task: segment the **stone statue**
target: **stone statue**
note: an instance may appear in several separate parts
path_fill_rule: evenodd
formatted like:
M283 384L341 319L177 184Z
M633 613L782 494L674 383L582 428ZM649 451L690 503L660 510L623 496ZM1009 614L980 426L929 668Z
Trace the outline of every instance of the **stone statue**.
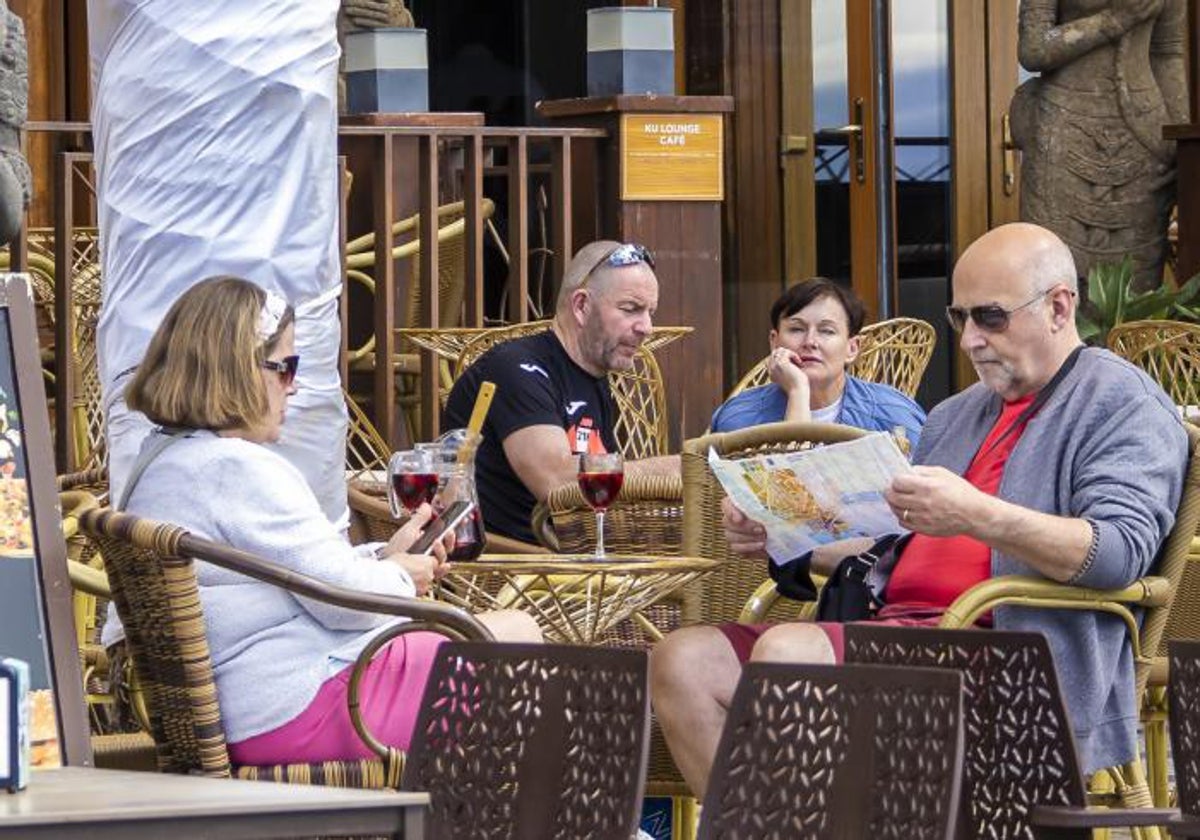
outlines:
M31 195L31 172L21 153L20 131L27 117L28 92L28 70L27 51L23 20L0 2L3 12L0 53L0 245L7 244L19 234L24 209L29 203Z
M339 41L344 45L345 32L385 27L393 27L406 28L415 26L413 16L403 0L341 0L341 11L338 17L338 31ZM345 91L344 69L339 68L338 81L338 112L344 114L346 98Z
M1072 248L1081 276L1096 262L1116 262L1128 253L1134 259L1137 288L1158 286L1166 251L1166 230L1175 192L1174 144L1162 141L1162 125L1187 121L1186 72L1184 62L1185 0L1023 0L1020 7L1019 60L1027 70L1042 73L1017 89L1010 109L1013 139L1022 152L1020 217L1053 230Z

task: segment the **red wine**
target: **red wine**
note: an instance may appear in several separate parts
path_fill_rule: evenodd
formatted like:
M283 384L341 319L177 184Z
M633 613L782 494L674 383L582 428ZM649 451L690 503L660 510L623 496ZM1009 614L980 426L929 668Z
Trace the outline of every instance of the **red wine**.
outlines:
M482 515L477 505L470 515L466 516L455 529L455 544L447 559L451 562L467 562L475 560L484 552L484 525Z
M578 477L578 483L587 503L595 509L606 510L619 493L623 483L623 472L579 472Z
M396 497L407 510L414 511L423 503L431 503L438 488L438 477L436 473L395 473L392 477L393 487Z

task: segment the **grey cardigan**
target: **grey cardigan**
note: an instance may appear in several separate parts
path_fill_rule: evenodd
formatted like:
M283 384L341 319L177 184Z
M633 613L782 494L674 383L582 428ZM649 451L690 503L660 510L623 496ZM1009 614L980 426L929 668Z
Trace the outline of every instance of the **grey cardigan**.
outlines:
M1088 347L1041 410L1030 421L1006 463L998 497L1041 512L1086 519L1093 527L1093 544L1088 563L1071 583L1094 588L1120 588L1149 572L1172 525L1182 490L1188 441L1177 411L1164 392L1142 371L1107 351ZM1137 708L1132 651L1124 623L1116 616L1093 611L1051 610L1005 606L994 610L996 628L1040 631L1049 639L1084 773L1130 761L1136 756ZM962 475L999 415L1002 399L979 382L940 404L931 412L914 455L914 463L942 466ZM992 550L991 575L1042 576L1015 557ZM873 585L879 592L884 581L875 580Z

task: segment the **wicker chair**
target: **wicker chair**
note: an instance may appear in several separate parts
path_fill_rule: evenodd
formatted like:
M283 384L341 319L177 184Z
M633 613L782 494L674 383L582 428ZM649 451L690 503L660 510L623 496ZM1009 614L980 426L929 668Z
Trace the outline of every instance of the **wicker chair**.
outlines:
M423 699L403 780L406 789L429 791L432 800L427 836L443 840L490 837L630 838L636 829L646 765L648 698L646 655L642 652L550 645L448 643L441 646Z
M357 706L357 683L366 660L388 639L409 631L435 629L454 638L489 639L490 633L467 613L431 601L355 592L323 583L235 549L195 537L181 528L107 510L90 510L80 515L80 529L98 542L104 554L113 597L125 628L128 650L147 700L150 722L160 771L370 788L398 787L405 755L374 740L363 728ZM192 558L196 558L314 599L344 607L412 617L413 621L397 625L375 638L360 656L351 680L350 712L359 732L380 757L376 759L258 767L231 766L225 742Z
M1200 405L1200 325L1171 321L1132 321L1116 326L1109 332L1108 345L1113 352L1144 369L1168 394L1175 403L1184 407ZM1167 698L1166 691L1168 676L1166 645L1170 640L1200 638L1200 537L1193 541L1148 680L1148 689L1143 699L1142 720L1145 727L1149 780L1155 804L1165 806L1169 799L1167 780L1168 758L1166 743Z
M930 360L936 340L936 329L924 320L908 318L894 318L867 325L860 333L860 353L848 369L850 374L866 381L891 385L911 397L915 396L923 374ZM769 380L765 358L746 373L728 394L729 398L749 388L767 384Z
M958 815L964 744L963 681L961 674L927 668L893 668L864 665L831 666L748 663L743 670L721 736L703 809L699 838L710 838L912 838L916 840L951 840Z
M1108 346L1115 353L1144 369L1168 394L1178 406L1200 406L1200 324L1163 320L1129 322L1115 326L1108 334Z
M439 207L437 212L439 328L456 327L461 321L466 284L465 269L465 203L461 201ZM420 359L415 347L402 344L393 360L394 370L401 378L400 404L404 410L415 440L423 437L418 429L419 397L414 383L421 374ZM345 263L348 278L375 295L375 281L367 271L375 267L375 233L369 233L347 243ZM420 251L420 239L413 238L393 248L393 259L414 258L400 327L416 326L420 323L421 301L419 260L415 259ZM346 349L350 370L357 372L372 372L375 367L375 337L373 334L361 347ZM397 237L416 236L421 217L417 214L393 224L393 235ZM438 365L444 397L451 384L447 365ZM489 221L495 210L494 202L485 198L480 205L484 220Z
M845 627L845 662L891 666L903 672L913 668L939 668L962 672L965 747L958 838L1037 837L1082 840L1091 837L1091 828L1159 825L1176 812L1141 808L1125 810L1087 809L1084 787L1069 723L1048 644L1042 634L967 630L953 631L854 624ZM936 760L928 750L924 760Z

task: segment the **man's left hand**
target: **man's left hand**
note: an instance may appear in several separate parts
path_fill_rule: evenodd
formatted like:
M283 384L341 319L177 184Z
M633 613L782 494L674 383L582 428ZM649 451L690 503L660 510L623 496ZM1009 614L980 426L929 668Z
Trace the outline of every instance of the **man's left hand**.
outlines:
M915 466L912 472L897 476L884 497L902 525L916 532L932 536L973 535L993 498L977 489L962 477L942 467Z

